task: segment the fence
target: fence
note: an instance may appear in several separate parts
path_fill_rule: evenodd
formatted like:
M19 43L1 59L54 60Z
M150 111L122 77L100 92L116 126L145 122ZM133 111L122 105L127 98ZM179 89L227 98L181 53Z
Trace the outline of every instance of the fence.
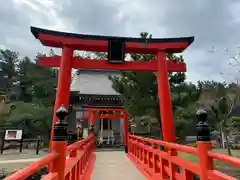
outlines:
M149 179L166 179L170 178L172 180L193 180L195 175L199 176L201 180L232 180L237 179L227 175L221 172L214 169L214 159L221 160L234 166L240 167L240 159L236 158L230 157L226 155L211 152L212 146L210 141L197 141L197 148L182 145L178 144L170 143L163 141L150 139L148 138L143 138L139 136L129 135L128 140L128 154L129 158L133 161L141 172ZM199 163L195 163L177 156L178 151L198 156L199 160ZM161 151L159 146L164 146L164 151Z
M62 142L63 141L55 142L55 146L58 146L58 152L51 153L47 156L33 163L27 167L13 174L6 178L6 180L23 180L34 174L42 168L48 166L48 173L41 179L46 180L60 180L64 179L71 180L90 179L91 170L92 170L95 159L95 154L93 153L94 147L94 137L92 133L87 139L81 140L64 148L66 145L66 141Z

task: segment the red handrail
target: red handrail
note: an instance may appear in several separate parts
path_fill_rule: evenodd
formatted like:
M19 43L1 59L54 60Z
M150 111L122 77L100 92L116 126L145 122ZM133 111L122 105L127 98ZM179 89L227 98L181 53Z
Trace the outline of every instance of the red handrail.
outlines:
M52 167L54 168L50 168L48 174L42 177L43 180L59 180L60 178L60 172L56 172L56 171L55 167L60 164L56 164L59 163L58 158L60 158L60 156L64 155L66 159L66 162L64 168L64 179L71 180L71 179L80 180L90 179L90 174L89 167L91 171L92 170L93 166L91 165L94 163L95 159L95 154L93 153L94 149L94 135L90 133L90 136L86 139L81 140L75 143L68 146L67 148L68 156L65 154L52 153L45 157L31 164L27 167L5 178L5 180L23 180L37 172L41 167L48 166ZM65 143L67 142L62 142Z
M214 169L213 163L213 159L221 160L234 166L240 167L240 159L221 154L213 153L211 150L211 142L205 142L197 141L197 148L156 140L132 135L128 135L128 156L136 165L139 169L149 180L154 179L167 179L186 180L193 179L194 175L199 175L202 180L212 179L227 180L232 180L236 179ZM52 153L36 162L33 163L27 167L7 177L6 180L23 180L35 173L42 167L49 165L52 167L58 166L61 161L61 158L65 158L66 162L64 167L60 166L63 171L63 176L61 176L61 172L57 172L55 168L50 168L49 173L41 178L44 180L54 180L65 179L69 180L73 179L82 180L89 180L95 159L95 154L93 153L94 147L94 136L92 133L88 138L77 142L65 148L69 154L67 158L65 153ZM195 163L177 156L177 151L188 153L195 155L199 158L199 162ZM164 147L164 150L159 150L159 145ZM61 145L61 143L57 145Z
M240 160L239 158L235 158L224 154L214 153L210 151L209 153L208 151L208 155L213 158L218 160L222 160L229 164L231 164L233 166L240 166Z
M167 179L186 180L193 179L194 175L199 175L202 180L212 179L225 180L232 180L237 179L218 171L214 170L213 161L215 159L221 160L234 166L240 167L240 159L231 157L224 155L211 152L211 142L207 141L208 142L197 141L197 148L156 140L148 138L144 138L139 136L129 135L128 138L128 157L135 163L138 168L149 180L154 179ZM189 153L198 156L199 162L197 163L178 157L176 151L180 151L185 153ZM164 151L159 149L159 145L164 147Z

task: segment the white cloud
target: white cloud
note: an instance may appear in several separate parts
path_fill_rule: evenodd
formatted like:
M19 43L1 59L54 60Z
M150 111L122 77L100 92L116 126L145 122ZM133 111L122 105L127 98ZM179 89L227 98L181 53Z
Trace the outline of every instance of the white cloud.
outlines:
M5 46L0 44L0 49L4 49L3 50L7 49Z
M1 46L17 51L21 54L33 57L39 51L46 51L50 48L43 47L32 35L29 28L32 25L55 30L92 34L125 36L139 36L140 32L144 31L149 32L155 37L162 37L195 36L195 42L183 54L187 63L188 79L195 82L200 79L212 79L217 80L223 79L219 72L235 72L228 64L229 58L221 52L226 48L231 49L234 53L239 51L235 49L240 43L240 36L239 32L240 26L240 15L239 11L240 3L235 0L230 1L220 0L195 0L197 1L185 0L180 1L172 0L154 0L150 1L142 0L107 0L103 1L99 0L87 0L75 1L71 0L67 1L63 0L11 0L3 2L0 8L0 42ZM209 53L209 50L213 45L215 49L215 55Z

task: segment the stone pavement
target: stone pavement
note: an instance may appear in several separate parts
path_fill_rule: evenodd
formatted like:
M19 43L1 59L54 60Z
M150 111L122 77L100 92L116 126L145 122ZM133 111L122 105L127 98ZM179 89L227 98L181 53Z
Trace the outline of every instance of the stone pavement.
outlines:
M141 174L135 166L128 158L125 154L124 151L104 151L100 152L96 152L96 160L91 180L145 180L144 176Z

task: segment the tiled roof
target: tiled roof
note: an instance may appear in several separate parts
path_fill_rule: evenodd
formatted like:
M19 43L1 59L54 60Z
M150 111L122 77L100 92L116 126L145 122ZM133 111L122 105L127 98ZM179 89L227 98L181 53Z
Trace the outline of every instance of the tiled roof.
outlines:
M119 73L115 71L102 71L98 70L100 71L80 71L80 73L79 74L75 74L75 76L72 81L70 89L72 90L70 91L77 91L81 94L88 94L107 95L119 95L112 87L112 83L109 79L108 77L113 75L117 75Z
M38 39L40 34L50 35L64 37L68 37L81 39L96 40L100 40L119 39L123 40L126 42L132 42L145 43L146 41L145 39L138 37L140 38L124 37L107 36L95 35L80 34L64 32L56 31L45 29L34 27L32 27L30 28L33 35ZM194 37L192 36L193 37L188 37L170 38L154 38L148 39L148 43L168 43L185 42L189 44L189 45L194 41Z

